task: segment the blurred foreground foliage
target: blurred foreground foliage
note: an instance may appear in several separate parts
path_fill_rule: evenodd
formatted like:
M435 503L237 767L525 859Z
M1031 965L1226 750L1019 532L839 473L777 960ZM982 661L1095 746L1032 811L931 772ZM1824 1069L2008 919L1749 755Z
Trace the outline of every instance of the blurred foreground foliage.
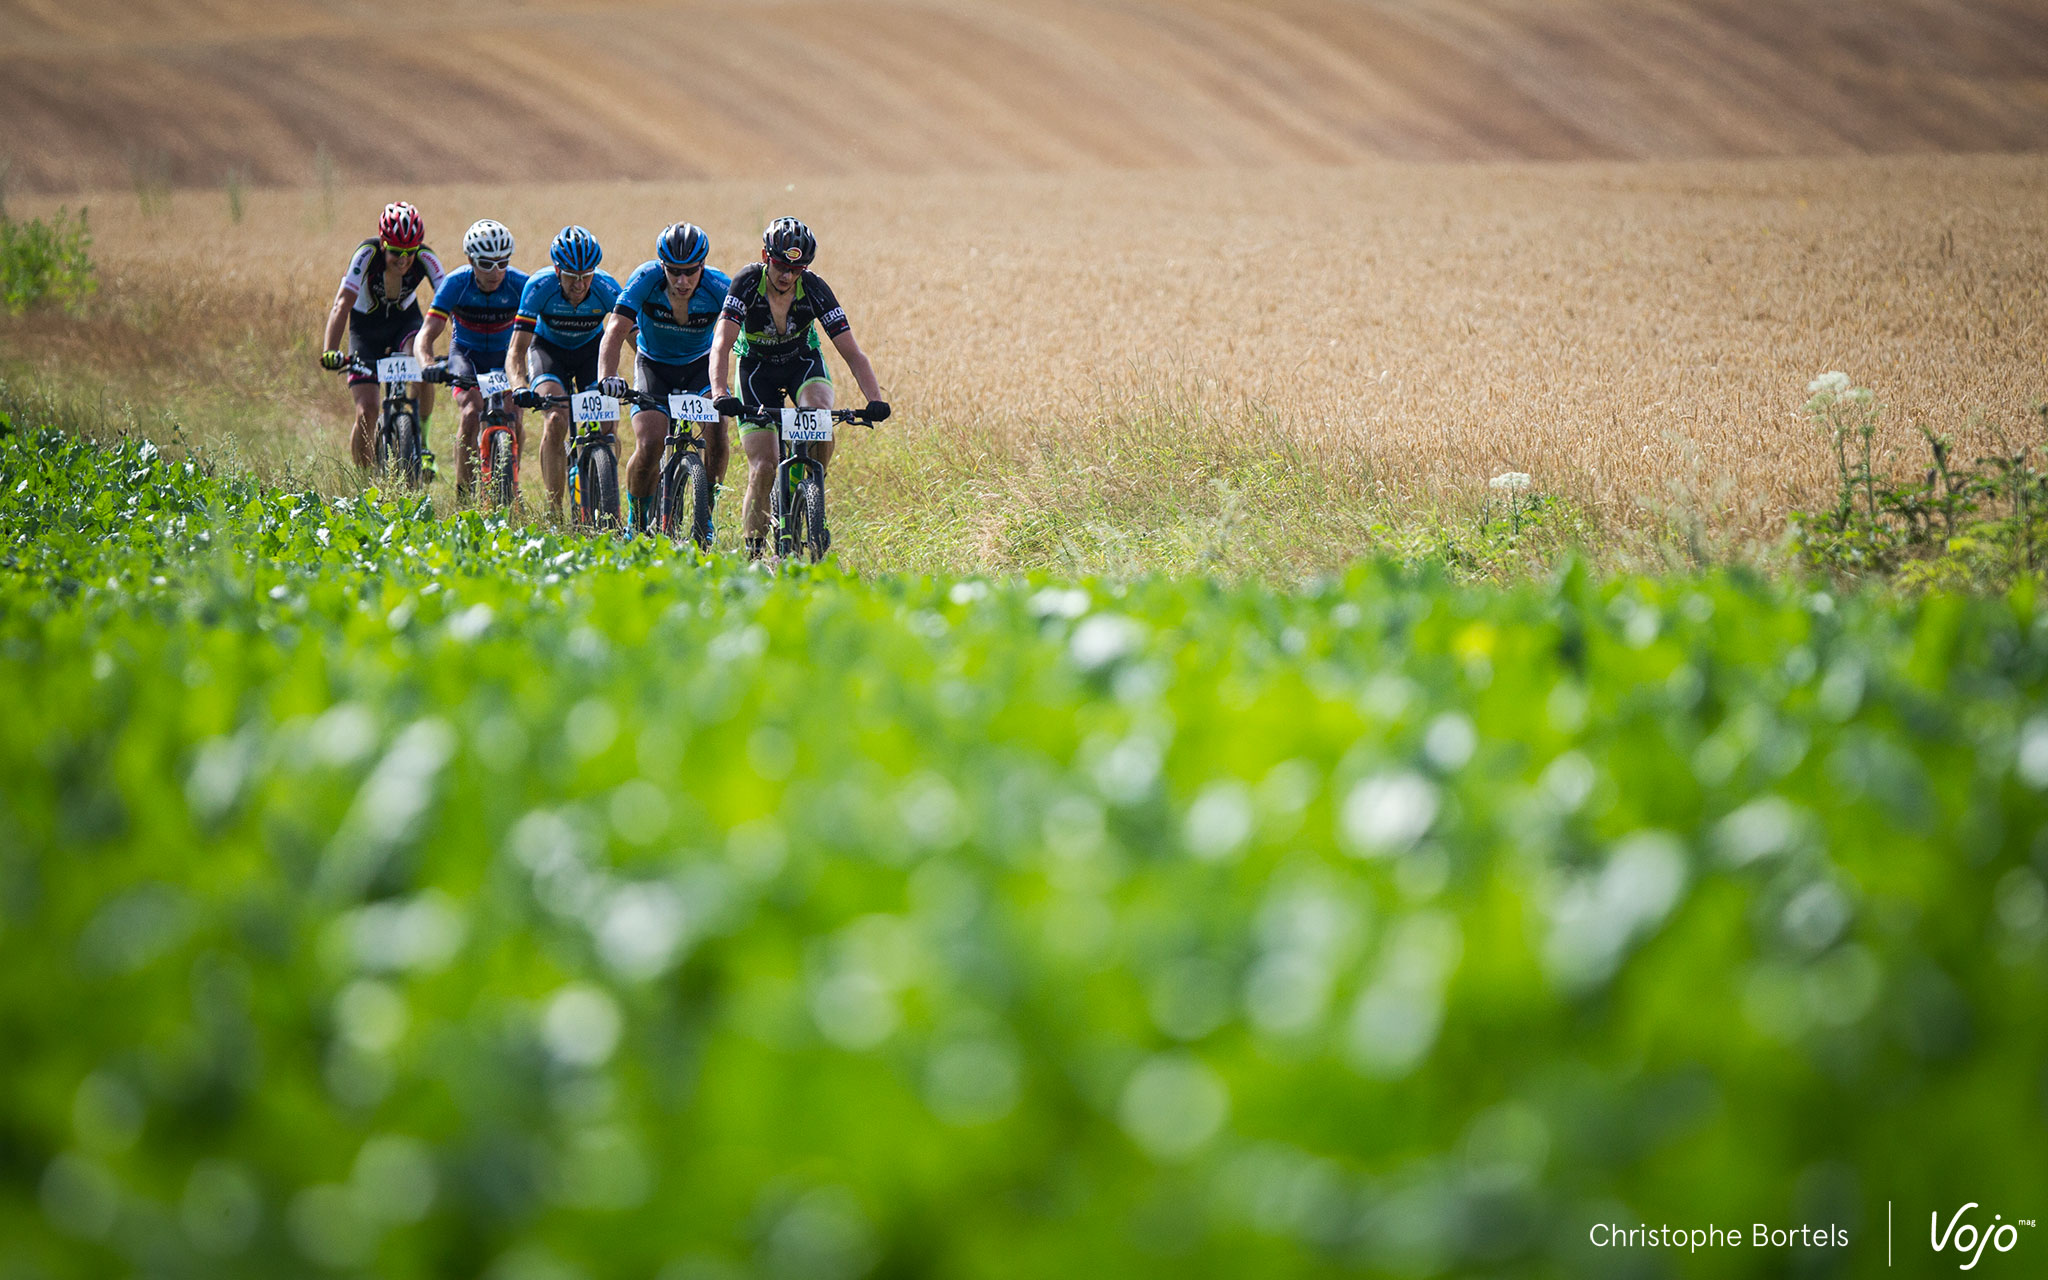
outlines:
M275 493L153 448L14 431L0 450L0 1276L743 1277L1844 1274L1874 1266L1886 1206L2048 1197L2048 845L2048 624L2025 584L2006 598L1827 593L1740 575L1471 587L1381 565L1286 592L1193 579L1065 583L758 572L657 547L534 535L471 515L429 522L390 502ZM1587 1245L1591 1222L1748 1223L1847 1227L1850 1251L1623 1254Z

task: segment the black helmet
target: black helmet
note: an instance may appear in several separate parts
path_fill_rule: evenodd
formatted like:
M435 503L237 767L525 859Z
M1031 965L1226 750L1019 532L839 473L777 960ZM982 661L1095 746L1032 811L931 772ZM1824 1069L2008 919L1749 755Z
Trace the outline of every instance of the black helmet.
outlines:
M709 243L706 234L693 224L679 222L668 227L657 237L657 256L664 264L680 267L694 266L704 261L708 254Z
M768 257L783 263L799 267L808 267L815 258L816 240L810 230L800 221L792 217L782 217L769 224L763 235L763 248Z

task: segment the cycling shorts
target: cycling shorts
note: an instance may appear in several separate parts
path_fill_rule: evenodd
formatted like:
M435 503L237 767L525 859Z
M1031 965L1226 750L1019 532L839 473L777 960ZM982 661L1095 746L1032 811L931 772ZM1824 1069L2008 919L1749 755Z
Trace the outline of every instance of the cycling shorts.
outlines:
M453 377L475 379L484 371L503 371L506 352L484 353L459 344L451 346L447 362L447 372Z
M706 395L709 389L708 369L709 359L708 354L682 364L654 360L643 354L636 353L634 386L640 394L657 398L665 405L670 394Z
M348 378L349 386L378 383L373 367L377 361L393 354L409 354L422 322L420 307L415 303L402 310L373 313L351 311L349 320L348 353L373 368L369 373L351 372Z
M536 393L543 394L540 384L545 380L557 383L564 390L553 394L573 393L589 389L598 381L598 342L593 341L566 348L536 335L527 354L528 378Z
M790 358L772 359L757 359L742 357L738 360L736 394L747 407L780 408L786 403L796 405L803 387L821 381L830 387L832 380L821 353L818 349L808 349ZM760 423L744 423L741 427L741 435L768 428Z

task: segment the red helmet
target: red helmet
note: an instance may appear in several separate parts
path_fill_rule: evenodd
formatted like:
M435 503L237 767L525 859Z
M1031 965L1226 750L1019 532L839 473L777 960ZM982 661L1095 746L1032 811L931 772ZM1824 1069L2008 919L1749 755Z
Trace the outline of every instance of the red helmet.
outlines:
M424 239L424 223L417 209L408 203L397 202L387 205L379 221L379 233L384 242L395 248L416 248L422 246Z

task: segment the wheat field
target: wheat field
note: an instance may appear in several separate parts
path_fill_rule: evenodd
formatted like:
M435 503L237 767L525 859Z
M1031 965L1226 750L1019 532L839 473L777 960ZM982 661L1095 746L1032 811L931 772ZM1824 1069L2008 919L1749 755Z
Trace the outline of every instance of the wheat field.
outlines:
M89 5L0 0L13 17L0 61L90 87L112 74L165 88L162 107L125 125L186 147L122 185L118 128L52 92L13 140L15 214L89 205L106 302L85 318L0 319L0 367L227 440L260 465L340 483L345 396L312 368L317 334L346 256L389 198L415 200L444 252L482 215L509 223L529 269L564 222L591 226L621 276L646 257L658 227L685 218L711 231L714 265L737 269L769 217L795 213L821 234L819 269L839 292L900 416L842 450L834 503L850 562L902 568L1321 568L1469 520L1504 470L1570 502L1569 537L1632 556L1681 540L1692 554L1764 555L1793 509L1827 500L1833 461L1801 410L1810 378L1840 368L1887 405L1879 442L1897 469L1924 466L1918 425L1957 435L1963 454L2038 439L2048 252L2047 57L2033 8L1999 3L1544 5L1498 0L1100 5L1079 0L764 6L415 6L415 27L453 42L487 16L509 41L696 32L711 47L743 47L783 22L789 69L860 70L844 103L801 113L802 136L778 134L780 116L707 106L662 129L663 101L552 113L530 147L497 147L463 112L534 113L465 88L427 136L472 139L458 158L352 125L359 100L342 95L313 117L268 98L325 63L364 15L216 0L202 12L168 5L139 40ZM284 59L234 97L197 83L211 50ZM323 136L385 147L358 155L337 141L318 176L305 158ZM206 103L220 114L212 133L176 123ZM867 57L892 32L908 62ZM608 152L569 125L593 127L632 154ZM225 186L218 161L232 152L246 164Z

